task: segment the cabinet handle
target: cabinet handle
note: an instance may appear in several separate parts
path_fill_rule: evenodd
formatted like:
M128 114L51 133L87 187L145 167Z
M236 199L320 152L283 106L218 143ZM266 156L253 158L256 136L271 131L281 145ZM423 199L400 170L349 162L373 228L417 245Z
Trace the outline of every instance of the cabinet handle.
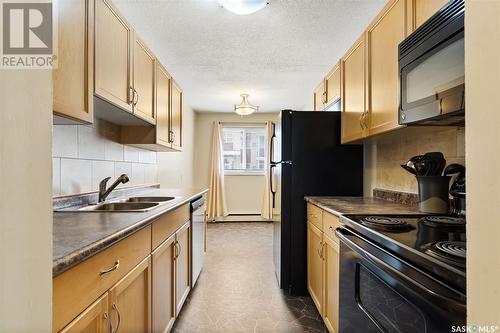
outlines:
M135 91L133 87L131 85L129 88L129 104L133 104L135 99Z
M322 95L323 98L322 99L323 104L326 104L327 102L327 93L325 90Z
M178 245L179 243L176 241L174 244L174 259L177 259L179 257L180 253Z
M364 120L365 116L365 112L363 112L360 117L360 121L359 119L361 129L365 130L366 129Z
M112 308L115 312L116 310L117 316L117 324L116 328L113 333L117 333L119 329L121 321L121 315L115 303L113 303Z
M171 131L172 133L172 143L175 142L175 132Z
M139 99L139 95L136 89L134 87L133 89L134 93L133 106L136 106L138 103Z
M103 316L106 321L107 321L108 325L108 331L109 333L113 333L113 330L112 323L109 317L107 312L105 312Z
M333 232L333 230L334 230L332 226L329 226L329 230Z
M120 261L121 260L117 259L113 267L106 269L102 270L99 274L101 276L114 271L118 269L120 265Z
M319 257L323 259L323 243L324 242L320 241L321 250L319 249L317 249L317 254L318 252Z

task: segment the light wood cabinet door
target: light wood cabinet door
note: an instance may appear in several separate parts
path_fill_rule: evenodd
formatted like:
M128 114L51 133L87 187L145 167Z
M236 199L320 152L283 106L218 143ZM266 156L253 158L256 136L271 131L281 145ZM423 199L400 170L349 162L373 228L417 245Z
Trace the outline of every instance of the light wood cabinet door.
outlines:
M170 96L170 83L171 77L161 64L157 63L156 82L156 137L157 143L171 148L169 130Z
M323 250L322 233L319 229L315 227L312 223L308 222L307 225L307 285L309 293L317 308L321 315L323 312L323 262L322 254Z
M111 314L114 330L122 333L145 333L150 332L151 314L150 309L151 305L150 264L151 257L149 256L138 265L113 287L109 291L110 302L108 310Z
M111 332L111 323L108 310L108 293L101 297L76 318L61 331L61 333L107 333Z
M339 249L339 244L327 237L324 237L324 274L323 278L324 284L324 307L323 312L324 314L323 319L330 333L338 333L339 315L339 268L340 264Z
M117 11L109 0L96 0L95 39L95 94L104 99L127 111L132 112L131 89L131 64L130 60L131 56L131 47L132 31L130 26L122 16Z
M170 125L170 140L172 143L172 148L179 150L183 149L182 148L182 125L183 103L183 94L182 90L178 84L173 80L171 80L171 102Z
M366 136L367 123L366 92L365 88L366 84L366 66L365 43L365 35L363 34L355 43L341 60L341 67L342 83L341 87L342 93L342 119L341 138L342 143L346 143L362 139Z
M133 110L133 113L151 123L155 124L154 92L155 78L155 57L142 40L134 32L133 55L133 68L132 72L133 78L133 86L135 90L135 98Z
M175 233L160 245L152 254L152 329L153 333L162 333L170 331L175 319L175 264L174 260L175 252Z
M93 100L94 80L93 76L94 42L94 0L54 0L54 7L57 11L58 23L58 66L53 72L54 87L53 98L53 108L55 116L63 116L54 118L54 123L59 124L78 122L93 123Z
M410 27L409 32L414 31L424 23L445 5L449 0L407 0L408 2L407 6L409 10L411 15L409 17L413 18L412 22L408 26Z
M322 80L320 84L315 88L314 93L314 111L323 111L326 105L327 98L327 94L324 80Z
M190 276L191 271L190 248L191 241L190 236L190 221L182 226L175 234L176 240L176 305L176 313L179 313L190 291L190 283L191 279Z
M370 120L369 129L369 135L373 135L385 132L401 127L398 123L399 93L398 60L398 44L405 39L405 9L405 0L391 0L380 13L369 27L367 31L368 63L368 92Z
M341 96L341 90L340 86L341 86L340 63L338 62L334 67L328 74L326 78L326 92L327 100L326 105L330 105L332 103L337 101Z

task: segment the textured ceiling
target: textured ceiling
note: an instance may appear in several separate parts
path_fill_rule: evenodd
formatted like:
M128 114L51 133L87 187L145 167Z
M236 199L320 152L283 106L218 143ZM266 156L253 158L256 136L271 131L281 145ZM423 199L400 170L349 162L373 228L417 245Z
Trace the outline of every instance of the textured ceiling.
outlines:
M301 110L311 107L312 91L322 78L351 45L385 4L387 0L272 0L267 7L256 13L244 16L236 15L221 8L215 0L113 0L116 5L183 88L187 104L197 111L231 112L235 103L239 104L241 92L250 94L250 102L260 106L262 112L278 111L287 108Z

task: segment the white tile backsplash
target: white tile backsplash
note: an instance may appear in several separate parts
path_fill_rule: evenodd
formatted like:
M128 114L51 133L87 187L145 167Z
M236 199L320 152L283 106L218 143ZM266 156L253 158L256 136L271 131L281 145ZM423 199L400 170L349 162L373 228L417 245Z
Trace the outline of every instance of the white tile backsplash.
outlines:
M107 177L115 178L114 177L114 168L115 170L114 162L110 161L92 161L92 188L95 192L99 189L99 185L100 181ZM111 181L109 184L111 184L112 180Z
M78 126L78 157L81 159L92 159L105 160L105 142L104 137L101 137L98 130L90 126Z
M123 161L124 159L124 147L122 144L107 140L106 139L105 146L105 159L111 161Z
M141 149L130 146L125 145L124 148L124 161L131 162L139 162L139 152L140 150Z
M130 179L131 185L137 185L144 184L145 182L145 165L137 163L133 163L135 164L132 164L132 170L130 175Z
M53 179L52 183L53 191L53 196L75 194L92 191L97 191L99 182L106 177L110 177L114 179L122 174L128 174L131 182L125 184L121 184L120 187L145 184L157 183L157 153L142 149L123 145L119 143L120 127L97 119L93 125L53 125Z
M61 159L61 190L60 194L65 195L71 194L78 193L90 192L92 188L91 175L91 167L92 161L88 160L70 159Z
M57 125L53 127L53 157L77 158L78 154L78 137L77 132L79 127L75 125Z

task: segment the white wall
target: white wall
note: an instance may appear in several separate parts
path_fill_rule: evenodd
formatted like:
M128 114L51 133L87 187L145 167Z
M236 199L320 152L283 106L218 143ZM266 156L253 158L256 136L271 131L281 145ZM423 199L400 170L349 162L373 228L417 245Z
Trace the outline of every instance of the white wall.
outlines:
M242 117L234 113L225 113L207 112L205 113L196 113L195 130L195 160L194 179L196 186L203 187L208 187L210 179L210 170L213 124L215 122L225 122L250 123L272 121L277 121L279 113L256 113L246 117ZM232 175L225 177L226 200L229 214L260 214L265 181L265 177L261 175L255 176L240 176Z
M194 168L193 169L194 161L195 119L195 113L190 107L185 104L183 111L183 147L182 152L162 152L158 153L158 180L162 188L187 188L195 186L193 178Z
M467 189L467 288L468 324L500 326L500 209L500 178L499 173L500 153L500 60L500 1L486 0L467 0L466 5L465 30L465 83L467 88L466 109Z
M51 191L51 135L52 113L52 72L43 70L0 70L0 99L2 103L0 114L0 250L0 332L51 332L52 255L52 214Z

